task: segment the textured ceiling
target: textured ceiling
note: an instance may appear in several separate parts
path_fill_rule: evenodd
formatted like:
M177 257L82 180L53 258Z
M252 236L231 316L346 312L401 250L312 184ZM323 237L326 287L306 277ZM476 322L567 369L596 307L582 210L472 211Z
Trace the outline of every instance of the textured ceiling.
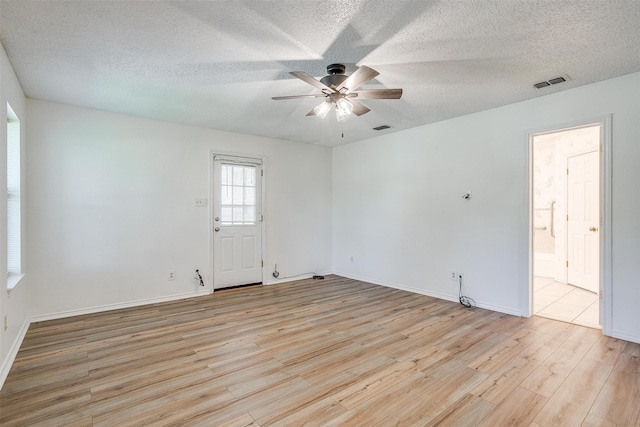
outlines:
M509 104L640 70L640 0L452 0L434 1L368 0L244 1L88 1L0 0L0 38L28 97L192 125L324 145L341 144ZM331 114L322 120L304 115L319 102L314 99L272 101L271 96L309 94L318 91L287 73L300 70L320 79L329 63L345 63L348 75L359 65L368 65L381 73L363 89L403 87L404 93L400 100L362 100L373 111L339 125ZM568 82L536 90L533 83L567 75ZM392 128L378 133L371 128L386 124Z

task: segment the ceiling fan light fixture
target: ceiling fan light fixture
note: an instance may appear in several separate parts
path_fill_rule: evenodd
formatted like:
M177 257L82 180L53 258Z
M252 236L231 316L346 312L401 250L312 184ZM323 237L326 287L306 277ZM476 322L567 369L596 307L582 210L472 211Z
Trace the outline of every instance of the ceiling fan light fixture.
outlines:
M293 71L289 73L295 77L313 86L322 92L313 94L271 97L275 100L310 98L325 98L323 102L305 115L310 116L317 116L323 119L331 108L335 107L337 120L342 122L352 115L360 116L372 110L354 98L373 99L400 99L403 89L365 89L358 91L361 86L375 78L380 73L364 65L359 67L349 76L344 74L346 67L342 64L332 64L327 67L328 75L319 80L302 71Z
M352 116L349 114L344 114L342 113L338 110L336 110L336 120L339 122L344 122Z
M340 114L344 115L348 115L347 116L351 114L353 110L353 104L345 98L340 98L336 103L336 110L340 112Z
M330 110L332 106L332 105L329 101L325 101L315 107L313 111L314 111L315 115L322 119L324 119Z

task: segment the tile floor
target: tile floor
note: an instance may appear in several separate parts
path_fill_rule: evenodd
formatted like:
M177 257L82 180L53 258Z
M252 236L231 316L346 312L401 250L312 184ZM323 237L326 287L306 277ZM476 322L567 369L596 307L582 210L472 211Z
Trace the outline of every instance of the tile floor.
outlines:
M539 277L534 277L534 314L540 316L572 323L594 328L600 328L599 315L599 302L598 295L580 288L570 285L557 282L551 278Z

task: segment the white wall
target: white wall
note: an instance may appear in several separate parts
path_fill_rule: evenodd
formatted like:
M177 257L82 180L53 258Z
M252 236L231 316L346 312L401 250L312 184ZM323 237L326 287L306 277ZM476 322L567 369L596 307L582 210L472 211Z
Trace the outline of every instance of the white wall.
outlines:
M333 264L335 273L453 300L457 299L457 283L449 279L450 270L464 271L466 293L484 307L515 314L526 313L529 211L528 196L528 132L612 114L612 335L640 343L640 316L636 307L640 297L640 138L640 72L614 79L507 106L335 148L333 154ZM461 197L467 190L473 193L471 200L465 202Z
M28 326L28 311L27 298L29 275L27 274L11 292L7 292L5 278L0 285L0 387L2 385ZM26 112L25 97L11 65L2 46L0 46L0 188L6 189L7 116L7 101L21 121L21 140L22 162L24 166ZM4 190L0 202L0 244L2 248L0 260L0 277L7 278L7 268L6 249L7 245L6 224L6 199ZM23 271L28 273L28 265L26 260L27 248L23 241L22 251ZM25 174L22 167L23 185L22 199L24 208L24 180ZM23 237L27 228L24 219L22 223ZM7 319L7 328L5 331L3 323L5 315Z
M193 207L195 197L209 197L210 150L265 158L265 263L268 279L275 260L283 276L313 271L324 272L331 270L331 153L330 148L179 125L36 100L29 100L27 169L29 174L29 233L31 282L30 303L34 318L40 319L197 294L201 289L191 281L195 269L210 273L210 226L207 209ZM167 281L167 270L176 270L176 281Z

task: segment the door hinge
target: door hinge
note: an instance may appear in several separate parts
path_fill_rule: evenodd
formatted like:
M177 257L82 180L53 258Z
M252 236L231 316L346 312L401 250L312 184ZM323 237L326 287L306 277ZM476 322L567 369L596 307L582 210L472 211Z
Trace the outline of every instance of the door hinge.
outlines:
M566 221L569 221L569 217L570 216L566 215Z
M264 175L264 171L265 170L261 169L261 174L262 178Z
M264 262L262 259L261 264L261 266L264 267Z
M569 265L568 261L566 261L566 267L570 266Z
M569 175L569 169L566 169L566 175Z
M264 218L263 220L263 215L261 214L260 218L260 222L263 222Z

